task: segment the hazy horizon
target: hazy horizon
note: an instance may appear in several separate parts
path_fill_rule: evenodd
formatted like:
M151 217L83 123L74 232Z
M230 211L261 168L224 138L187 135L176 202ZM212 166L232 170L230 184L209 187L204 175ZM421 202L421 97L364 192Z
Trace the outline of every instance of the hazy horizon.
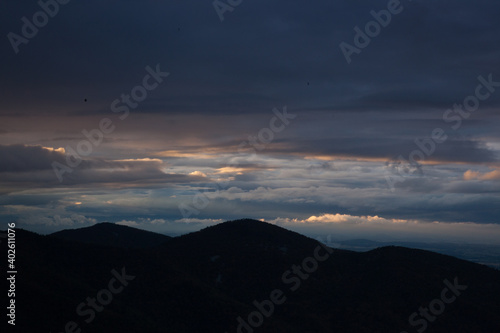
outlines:
M485 229L477 231L477 226L471 223L464 223L451 225L460 230L451 230L447 224L442 224L430 235L428 230L423 226L416 224L411 227L401 225L399 229L392 228L390 223L379 223L369 226L361 226L356 230L348 223L324 223L320 225L308 222L288 221L284 220L266 221L260 218L260 221L270 223L315 239L328 243L341 245L342 241L360 240L364 239L376 242L385 243L413 242L435 244L439 243L446 244L469 245L500 245L500 241L495 237L496 225L484 225ZM48 235L58 231L71 230L94 226L101 223L109 223L126 226L169 236L176 237L199 231L209 226L212 226L229 221L221 221L209 223L195 222L184 223L184 229L178 225L162 225L155 228L150 226L139 225L130 225L129 223L111 222L104 221L84 226L61 227L50 230L45 229L41 230L32 227L25 229L44 235Z

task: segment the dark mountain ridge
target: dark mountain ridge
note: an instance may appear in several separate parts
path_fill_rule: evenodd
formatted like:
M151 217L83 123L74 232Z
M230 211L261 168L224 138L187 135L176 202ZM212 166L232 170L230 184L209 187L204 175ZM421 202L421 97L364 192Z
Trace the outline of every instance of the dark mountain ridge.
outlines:
M456 243L434 242L398 241L386 242L374 241L363 239L352 239L343 241L336 244L339 248L356 251L367 251L381 247L391 246L392 245L410 248L415 248L448 255L489 266L500 270L500 245L490 244L472 244Z
M50 234L50 236L70 241L74 241L92 244L102 245L115 247L132 248L145 248L157 246L169 240L171 237L152 232L141 230L127 226L119 225L112 223L99 223L92 226L78 229L68 229Z
M224 223L147 248L115 247L70 241L51 236L43 236L17 229L19 275L17 283L18 314L16 328L20 332L44 331L65 332L65 326L72 322L83 332L387 332L414 332L425 327L425 332L499 332L500 294L500 273L488 267L432 252L398 247L385 247L362 253L328 248L312 239L268 223L251 220L238 220ZM109 303L94 311L95 317L90 320L89 312L83 316L77 313L78 305L90 312L86 300L104 295L102 291L110 288L110 281L119 273L131 279ZM419 311L434 305L427 320ZM449 303L440 301L444 295L455 300ZM451 293L449 285L456 286L458 295ZM416 313L411 324L409 318ZM269 303L272 298L279 303Z

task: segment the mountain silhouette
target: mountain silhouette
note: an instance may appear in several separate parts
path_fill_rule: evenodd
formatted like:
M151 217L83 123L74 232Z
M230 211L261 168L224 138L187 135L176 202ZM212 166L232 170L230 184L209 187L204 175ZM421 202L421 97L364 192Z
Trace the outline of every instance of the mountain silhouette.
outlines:
M397 247L385 247L362 253L329 248L313 239L268 223L254 220L238 220L222 223L193 233L159 242L154 246L130 246L131 240L116 243L126 246L110 246L100 238L94 237L92 242L81 242L88 230L72 230L72 239L65 237L43 236L23 230L17 230L18 253L17 314L16 328L23 332L43 331L64 333L66 327L83 332L378 332L500 332L500 285L500 272L482 265L427 251ZM77 314L77 307L93 297L104 301L110 282L119 273L130 278L119 292L112 295L112 301L95 311L92 321L88 305L83 307L88 313L84 316ZM140 230L127 227L127 237L141 239L145 234ZM112 230L117 226L95 225L90 230Z
M126 226L119 225L111 223L100 223L92 226L78 229L68 229L53 233L50 236L71 241L116 247L129 248L144 248L157 246L169 240L169 236L163 235Z

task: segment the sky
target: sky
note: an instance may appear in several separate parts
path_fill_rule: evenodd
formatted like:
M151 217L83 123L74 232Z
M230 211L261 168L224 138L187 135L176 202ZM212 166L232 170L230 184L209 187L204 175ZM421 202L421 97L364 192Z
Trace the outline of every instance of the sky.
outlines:
M491 0L288 1L238 0L159 1L155 0L21 1L5 0L0 5L0 57L0 222L16 221L18 227L42 233L87 226L106 221L169 234L181 234L233 219L248 218L263 220L305 233L318 232L340 238L351 237L500 244L500 20L500 2Z

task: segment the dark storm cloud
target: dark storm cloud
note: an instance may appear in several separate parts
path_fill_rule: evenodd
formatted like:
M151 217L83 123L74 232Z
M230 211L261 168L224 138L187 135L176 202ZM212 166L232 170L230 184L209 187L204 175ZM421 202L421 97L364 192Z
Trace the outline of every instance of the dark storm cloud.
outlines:
M189 176L180 174L167 174L156 168L150 166L146 167L136 166L132 169L127 168L126 170L114 169L102 170L89 168L88 170L80 169L66 176L63 182L64 185L79 185L86 186L90 185L98 187L123 188L162 188L167 187L171 184L185 184L203 181L202 177Z
M164 166L162 161L153 159L133 160L117 160L89 159L83 160L80 165L69 172L63 174L63 182L59 182L52 163L57 162L63 165L67 164L67 156L64 152L56 151L39 146L13 145L0 145L0 183L4 188L2 192L6 193L17 190L41 187L76 186L74 185L85 186L93 185L98 187L125 188L129 187L138 188L154 188L168 186L168 184L179 184L205 181L203 176L189 176L181 174L167 174L161 170Z
M282 148L275 148L271 145L261 154L270 154L274 153L287 154L299 154L308 156L329 157L333 159L337 158L370 159L385 159L390 160L397 159L400 155L407 159L409 154L416 149L421 149L415 142L415 138L423 141L423 138L416 137L394 138L360 137L350 136L345 138L339 137L335 138L311 140L303 140L299 143L292 141L281 141L276 143L286 143L286 146ZM497 152L489 149L481 142L464 139L452 139L440 144L435 144L435 152L429 156L426 160L448 163L481 163L498 162L499 157Z
M43 170L47 170L52 168L51 164L54 161L63 162L65 157L63 153L64 152L56 151L39 146L15 145L0 145L0 173L5 172L21 172Z
M478 75L486 75L499 67L500 59L496 46L500 40L500 24L495 16L500 6L492 1L423 1L402 2L405 9L356 57L351 65L347 65L338 45L343 41L352 43L355 25L362 27L372 18L369 11L385 9L387 1L348 1L316 2L254 1L240 5L221 24L210 1L181 2L135 1L103 1L71 2L61 7L59 13L26 45L21 45L19 54L15 55L6 36L0 46L8 66L2 66L0 86L6 93L5 104L25 107L23 112L44 107L45 103L56 100L61 112L77 112L73 104L87 98L107 112L107 106L116 96L130 88L140 79L144 66L159 63L172 73L171 82L160 89L154 99L148 100L141 107L142 112L172 112L241 113L262 112L263 105L287 103L307 107L331 106L332 111L340 108L353 110L426 107L443 108L469 94ZM29 17L40 8L34 1L29 3L4 2L2 11L10 13L0 24L0 33L20 32L22 15ZM498 95L487 102L498 106ZM19 90L31 91L21 99Z
M0 2L0 90L0 144L24 143L20 145L0 145L0 195L8 218L26 214L36 222L43 216L84 212L88 217L139 222L145 215L174 220L180 217L177 203L191 203L193 191L221 176L220 169L239 159L243 174L229 173L231 190L222 191L197 218L283 217L307 218L314 214L329 213L445 221L498 222L499 208L497 184L480 180L463 181L464 172L477 166L472 172L486 173L477 164L498 162L498 111L500 91L493 93L455 133L441 120L445 111L474 93L479 75L500 81L500 3L489 0L401 0L404 10L348 64L339 46L340 42L353 43L355 25L363 28L373 18L369 11L386 9L388 0L292 1L244 1L220 22L210 0L197 1L117 0L70 1L15 54L6 35L10 32L21 34L22 16L30 19L40 8L36 0ZM139 105L123 123L89 156L60 183L52 170L51 162L66 163L62 152L28 144L68 148L84 138L81 130L97 128L101 117L119 117L109 109L112 102L142 82L146 66L158 65L172 74ZM449 137L428 160L452 164L427 167L431 176L411 177L396 186L399 193L388 193L383 162L415 150L415 138L427 138L435 127L444 127ZM272 108L287 105L297 119L251 160L238 155L238 145L269 124ZM306 157L345 157L378 162L334 161L330 164L302 158ZM125 203L112 203L119 198Z

